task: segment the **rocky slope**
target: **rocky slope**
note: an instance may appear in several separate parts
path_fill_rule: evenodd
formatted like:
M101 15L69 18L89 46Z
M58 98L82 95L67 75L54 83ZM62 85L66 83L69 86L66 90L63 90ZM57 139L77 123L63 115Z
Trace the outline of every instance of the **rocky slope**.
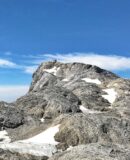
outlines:
M16 102L9 104L4 102L0 102L0 160L107 160L130 160L130 80L123 79L112 73L96 66L77 63L70 63L66 64L54 61L55 62L48 62L41 64L37 70L33 75L33 79L29 90L26 95L16 100Z

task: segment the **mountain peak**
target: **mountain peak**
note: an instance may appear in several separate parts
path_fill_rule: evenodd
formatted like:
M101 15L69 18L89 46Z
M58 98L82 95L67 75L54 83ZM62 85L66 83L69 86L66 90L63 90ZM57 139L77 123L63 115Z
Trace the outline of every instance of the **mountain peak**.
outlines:
M119 77L111 72L90 64L74 63L63 63L55 61L50 62L45 62L41 64L33 75L33 79L28 93L11 104L3 102L0 103L1 112L0 113L0 129L1 127L0 136L0 158L9 160L11 158L16 160L20 158L25 160L32 159L38 160L42 159L49 160L64 160L68 159L75 160L91 159L95 160L97 159L107 160L105 159L113 160L113 158L127 160L130 154L129 142L130 136L129 132L130 122L130 111L129 107L130 97L130 81Z

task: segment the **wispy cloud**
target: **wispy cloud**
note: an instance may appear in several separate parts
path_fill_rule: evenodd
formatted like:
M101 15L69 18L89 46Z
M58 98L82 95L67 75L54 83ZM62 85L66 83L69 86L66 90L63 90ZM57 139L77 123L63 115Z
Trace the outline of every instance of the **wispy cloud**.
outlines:
M1 85L3 86L0 85L0 101L13 102L14 101L21 96L22 96L27 93L27 92L29 88L29 86L27 85L16 85L12 86L14 85L5 86Z
M15 63L6 59L4 59L0 58L0 68L12 69L16 69L21 70L25 73L27 74L31 74L34 73L38 66L38 64L36 65L31 64L33 65L24 65L23 63L23 65Z
M110 55L103 54L91 53L83 53L77 52L79 53L70 53L64 54L64 53L46 54L41 54L34 56L35 55L31 55L27 58L31 59L32 66L28 66L24 68L24 72L29 74L34 72L39 64L43 62L44 61L48 61L55 60L55 59L61 62L65 63L69 63L76 62L88 64L96 65L104 69L110 70L113 71L118 71L129 70L130 68L130 57L120 56L114 55L116 54Z
M48 54L44 55L48 60L51 59L49 60L53 59L57 59L58 61L65 62L65 63L68 62L78 62L88 64L96 65L100 67L105 69L114 71L115 70L123 70L130 69L130 57L119 56L115 55L104 55L93 53L72 53L68 54Z
M16 68L20 70L24 70L22 71L27 74L31 74L34 73L34 72L38 66L38 65L44 61L50 61L55 59L61 62L65 63L78 62L88 64L96 65L104 69L110 70L113 71L117 71L130 70L130 57L120 56L115 55L115 54L111 55L92 53L82 53L78 52L80 53L71 53L63 54L65 53L46 54L48 53L44 54L31 55L21 58L21 64L17 64L17 62L14 63L14 62L4 59L0 59L0 67Z
M0 67L12 67L10 68L15 67L16 67L16 64L14 62L4 59L0 59Z

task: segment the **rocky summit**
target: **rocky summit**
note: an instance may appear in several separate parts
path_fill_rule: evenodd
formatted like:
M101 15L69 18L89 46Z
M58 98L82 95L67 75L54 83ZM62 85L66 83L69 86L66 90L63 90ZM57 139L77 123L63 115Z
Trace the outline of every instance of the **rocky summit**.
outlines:
M29 90L27 94L12 103L0 102L0 160L130 160L130 80L122 78L109 71L105 70L93 65L78 63L62 63L55 61L51 62L46 62L41 64L33 75L33 79Z

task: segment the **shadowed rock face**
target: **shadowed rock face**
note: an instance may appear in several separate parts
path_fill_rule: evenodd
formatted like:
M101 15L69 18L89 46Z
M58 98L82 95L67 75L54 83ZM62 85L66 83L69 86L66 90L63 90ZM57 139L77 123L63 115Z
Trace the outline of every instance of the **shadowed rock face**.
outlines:
M21 97L15 102L12 105L4 102L0 102L0 131L6 130L9 135L4 135L4 137L0 142L0 159L11 160L26 160L30 159L37 160L42 160L46 159L53 160L106 160L129 160L130 158L130 103L130 80L123 79L112 73L96 66L77 63L68 63L66 64L54 61L55 62L46 62L40 65L36 72L33 75L33 79L29 91L25 96ZM37 136L42 133L45 137L44 131L57 125L60 127L53 138L56 142L56 145L42 143L45 140L41 138L41 144L28 143L21 140L23 140ZM8 136L12 141L9 145L4 143L4 138ZM5 132L0 132L1 137Z
M21 125L23 125L24 121L24 114L22 110L18 109L14 108L16 107L0 105L0 124L1 130L5 128L16 128L20 126Z
M80 102L81 103L77 96L75 95L70 91L62 87L54 86L50 86L52 87L46 86L43 91L37 92L32 92L17 100L16 105L17 106L20 108L22 107L23 108L28 112L28 114L36 114L38 111L39 116L42 115L40 116L44 115L45 118L53 118L63 113L75 113L80 111L79 106ZM34 109L34 113L33 112Z

